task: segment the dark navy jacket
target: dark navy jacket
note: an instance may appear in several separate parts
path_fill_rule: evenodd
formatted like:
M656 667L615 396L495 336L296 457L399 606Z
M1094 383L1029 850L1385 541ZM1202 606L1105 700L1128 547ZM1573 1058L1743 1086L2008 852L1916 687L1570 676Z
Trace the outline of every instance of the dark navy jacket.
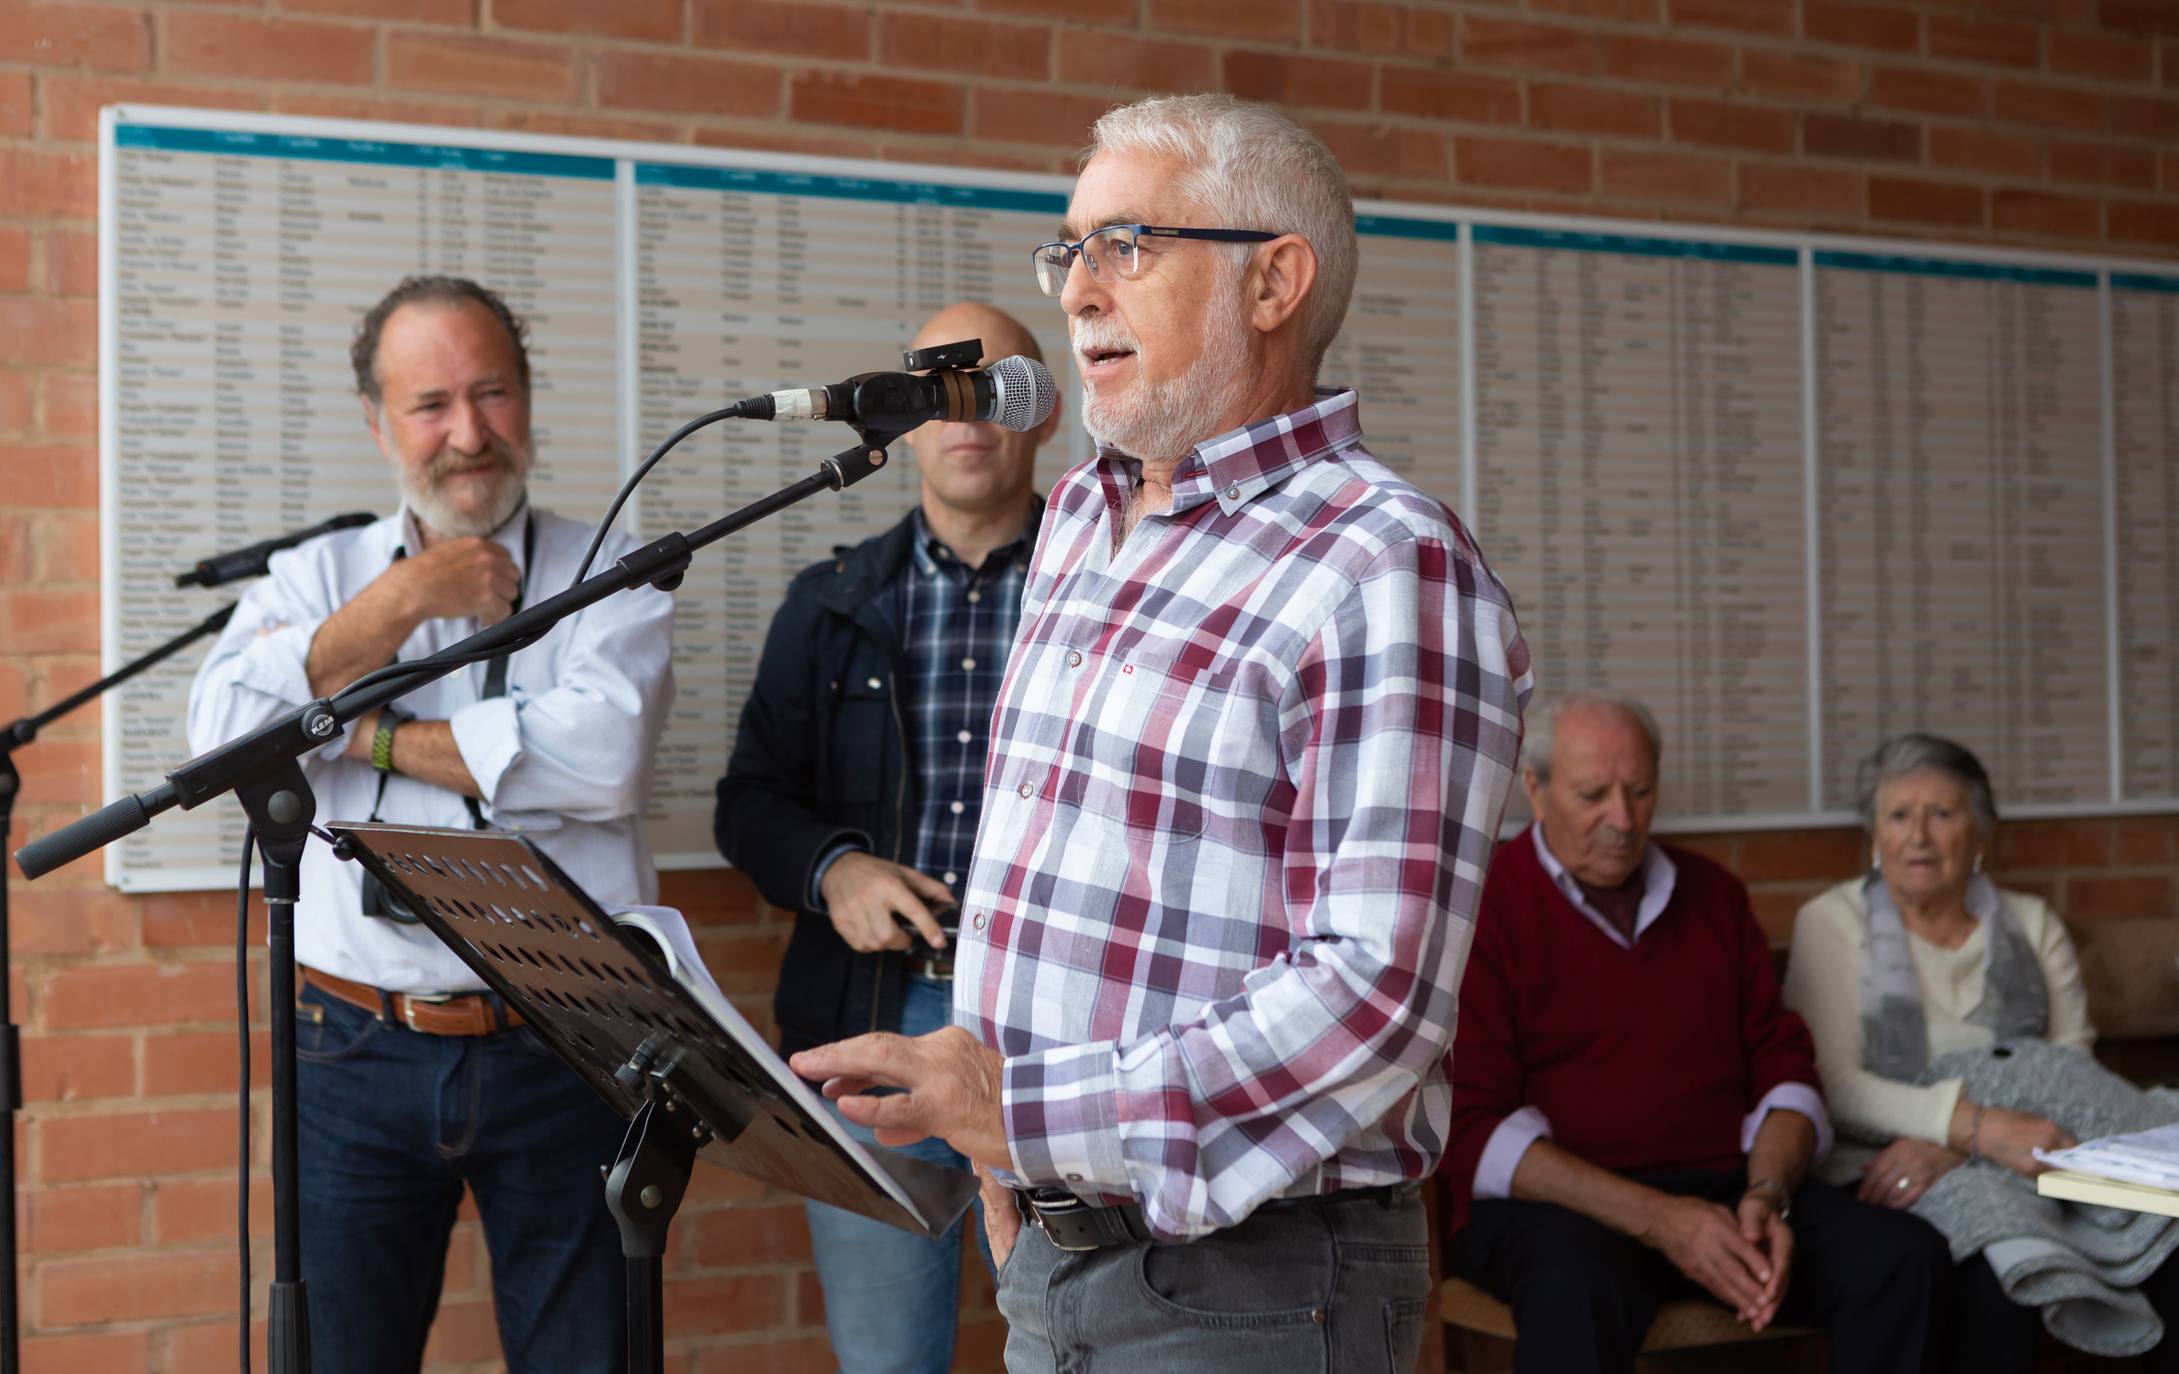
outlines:
M749 876L768 903L798 912L774 1000L783 1054L874 1030L899 1030L906 964L899 953L857 954L838 936L827 916L807 908L814 866L839 842L852 839L878 857L911 863L919 802L908 742L907 710L896 689L909 678L896 583L912 553L913 513L887 531L797 575L774 618L726 772L718 787L713 833L721 854Z

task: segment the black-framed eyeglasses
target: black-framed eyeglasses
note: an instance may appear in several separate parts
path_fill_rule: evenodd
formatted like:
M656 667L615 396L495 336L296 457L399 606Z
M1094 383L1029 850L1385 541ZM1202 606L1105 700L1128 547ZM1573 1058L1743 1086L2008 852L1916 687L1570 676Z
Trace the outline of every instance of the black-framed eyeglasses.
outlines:
M1143 257L1137 244L1141 238L1187 239L1235 243L1268 241L1282 236L1278 233L1254 230L1152 226L1144 224L1115 224L1102 227L1076 242L1055 241L1037 247L1031 256L1039 287L1048 296L1060 296L1075 256L1081 256L1093 277L1104 281L1107 266L1117 279L1131 279L1138 274Z

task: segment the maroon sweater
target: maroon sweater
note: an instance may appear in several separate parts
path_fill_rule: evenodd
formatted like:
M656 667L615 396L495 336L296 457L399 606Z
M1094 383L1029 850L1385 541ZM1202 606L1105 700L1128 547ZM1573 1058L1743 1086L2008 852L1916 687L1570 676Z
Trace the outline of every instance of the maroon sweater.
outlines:
M1811 1037L1800 1017L1782 1004L1766 938L1752 916L1745 886L1723 867L1693 852L1664 846L1678 873L1668 906L1629 950L1615 943L1558 892L1526 831L1498 847L1488 875L1460 996L1452 1063L1453 1105L1443 1177L1450 1200L1448 1235L1465 1226L1477 1161L1497 1125L1522 1106L1535 1106L1547 1117L1554 1142L1590 1163L1621 1173L1739 1167L1744 1159L1739 1139L1743 1119L1772 1088L1787 1081L1819 1086Z

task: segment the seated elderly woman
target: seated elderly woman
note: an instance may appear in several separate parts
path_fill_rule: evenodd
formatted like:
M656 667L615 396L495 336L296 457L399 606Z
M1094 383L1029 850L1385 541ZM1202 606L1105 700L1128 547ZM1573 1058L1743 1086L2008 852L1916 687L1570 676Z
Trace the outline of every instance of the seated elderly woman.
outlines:
M1985 847L1993 840L1998 816L1988 775L1971 751L1942 737L1909 733L1885 743L1861 767L1859 806L1872 843L1872 871L1822 894L1800 909L1794 930L1784 998L1809 1024L1841 1147L1826 1164L1831 1182L1858 1183L1862 1200L1915 1210L1947 1233L1957 1256L1979 1240L1964 1240L1952 1207L1916 1206L1943 1177L1978 1159L2029 1178L2043 1171L2033 1152L2075 1143L2066 1130L2044 1116L1979 1100L1952 1067L1981 1059L2044 1056L2039 1040L2082 1056L2059 1063L2057 1077L2106 1084L2130 1112L2162 1109L2097 1069L2087 1057L2095 1039L2076 956L2062 921L2040 897L1998 888L1983 872ZM1975 1249L1959 1270L1955 1369L2033 1371L2038 1365L2041 1313L2010 1301L1984 1250ZM2168 1326L2179 1316L2179 1264L2160 1263L2173 1241L2157 1240L2142 1255L2142 1265L2161 1264L2139 1288ZM2150 1355L2150 1369L2179 1368L2179 1338L2169 1338ZM1931 1203L1973 1195L1955 1187ZM2142 1312L2140 1325L2152 1340L2155 1322Z

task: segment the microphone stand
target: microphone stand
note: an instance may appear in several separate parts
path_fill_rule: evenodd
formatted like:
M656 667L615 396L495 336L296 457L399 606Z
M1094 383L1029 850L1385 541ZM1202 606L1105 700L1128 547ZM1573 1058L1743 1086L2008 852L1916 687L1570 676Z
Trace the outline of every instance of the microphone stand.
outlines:
M271 1085L273 1102L274 1272L269 1302L268 1365L274 1374L307 1374L311 1364L307 1296L301 1279L294 1020L287 1012L295 997L294 907L299 895L299 860L315 816L315 798L297 760L331 740L345 725L472 660L496 656L541 637L560 621L623 590L646 584L668 593L678 587L695 551L823 490L841 490L886 464L888 443L914 426L914 422L887 420L855 425L865 442L824 461L812 475L685 536L676 531L635 550L607 569L428 658L371 674L330 697L311 702L176 768L154 790L127 796L17 851L17 860L31 879L146 826L154 816L179 805L185 811L233 791L256 829L263 868L270 959Z
M17 1266L18 1246L13 1200L16 1190L15 1115L22 1107L19 1030L12 1020L8 871L0 864L0 1119L0 1181L6 1185L8 1204L0 1209L0 1312L0 1374L18 1374L20 1346ZM33 742L42 729L117 685L141 673L198 640L221 632L232 616L236 603L228 603L188 630L158 646L109 675L40 712L0 727L0 834L8 833L21 782L13 751Z

